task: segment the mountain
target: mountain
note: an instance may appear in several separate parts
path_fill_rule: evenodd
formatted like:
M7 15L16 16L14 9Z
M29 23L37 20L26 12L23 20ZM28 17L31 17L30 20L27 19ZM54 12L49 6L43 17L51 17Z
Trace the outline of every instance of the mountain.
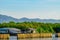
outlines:
M25 21L29 22L33 21L34 22L38 22L49 23L60 23L60 20L50 19L40 19L36 18L34 19L30 19L26 18L28 19L22 18L19 20L23 22Z
M0 23L4 22L15 21L13 22L18 22L18 19L8 16L4 15L0 15Z
M50 19L41 19L37 18L31 19L25 17L18 19L14 18L10 16L2 15L0 13L0 23L4 22L8 22L12 21L17 22L25 22L25 21L29 22L33 21L34 22L39 22L50 23L60 23L60 20Z

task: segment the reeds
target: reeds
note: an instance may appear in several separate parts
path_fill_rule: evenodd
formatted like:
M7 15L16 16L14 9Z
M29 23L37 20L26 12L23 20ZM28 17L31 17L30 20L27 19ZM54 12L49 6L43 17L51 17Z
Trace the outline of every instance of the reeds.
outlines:
M41 34L35 33L37 34L17 34L18 38L18 39L25 38L47 38L52 37L52 33L39 33Z
M56 33L58 34L58 37L60 37L60 33Z
M9 39L9 34L0 34L0 39Z

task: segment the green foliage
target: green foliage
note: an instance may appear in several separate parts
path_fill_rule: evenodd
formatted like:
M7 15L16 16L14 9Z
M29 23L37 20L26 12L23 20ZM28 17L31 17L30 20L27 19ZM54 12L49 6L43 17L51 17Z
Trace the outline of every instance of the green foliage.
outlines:
M5 23L0 23L0 28L7 28L5 27L10 28L17 28L23 30L27 30L28 28L32 28L36 29L36 32L41 33L53 33L57 31L58 32L60 32L60 27L60 23L46 23L34 22L18 22L16 23L12 21L8 23L4 22ZM57 30L58 28L59 30Z

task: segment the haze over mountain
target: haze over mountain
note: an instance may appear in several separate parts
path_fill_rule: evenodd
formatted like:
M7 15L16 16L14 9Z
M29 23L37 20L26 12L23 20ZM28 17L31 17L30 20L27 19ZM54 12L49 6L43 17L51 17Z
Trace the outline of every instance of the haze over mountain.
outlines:
M37 18L31 19L24 17L19 19L11 17L12 16L1 15L0 13L0 23L4 22L8 22L12 21L17 22L25 22L25 21L29 22L33 21L34 22L39 22L50 23L60 23L60 20L50 19L41 19Z

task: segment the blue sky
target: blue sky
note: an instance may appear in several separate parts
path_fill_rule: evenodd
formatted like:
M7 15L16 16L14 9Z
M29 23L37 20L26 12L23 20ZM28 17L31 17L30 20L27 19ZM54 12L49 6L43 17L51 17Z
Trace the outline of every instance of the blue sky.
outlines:
M11 16L17 18L27 17L28 18L34 18L47 19L60 19L60 0L0 0L0 14Z

